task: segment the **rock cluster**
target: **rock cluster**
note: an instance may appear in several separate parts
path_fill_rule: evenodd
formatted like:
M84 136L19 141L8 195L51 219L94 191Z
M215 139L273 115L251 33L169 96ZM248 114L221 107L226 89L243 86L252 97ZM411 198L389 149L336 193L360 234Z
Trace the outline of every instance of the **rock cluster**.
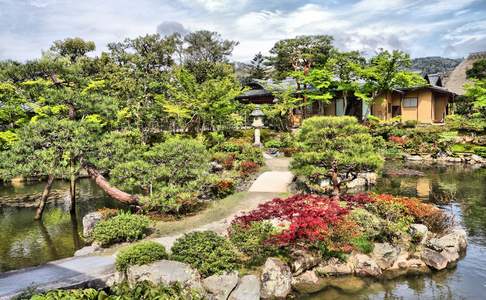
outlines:
M448 156L447 154L434 157L430 155L404 155L405 160L412 161L426 161L430 162L451 163L460 163L473 165L482 167L486 167L486 159L480 156L475 154L464 153L459 156Z
M360 188L364 187L368 187L373 185L376 184L377 178L377 173L373 172L365 172L363 173L358 173L356 177L352 180L346 183L346 187L351 190ZM320 186L322 188L325 190L330 189L328 190L332 189L332 185L330 179L325 179L321 181ZM348 178L351 179L351 177Z
M129 285L133 285L137 282L142 281L147 281L156 285L161 284L169 285L177 283L186 288L190 288L209 299L214 300L257 300L261 298L261 288L259 278L255 275L247 275L240 278L237 272L233 272L219 275L214 275L203 279L197 270L193 269L190 265L176 261L166 260L162 260L147 265L133 266L129 267L126 272L117 272L109 285L126 281Z
M297 261L290 262L293 272L291 280L292 289L300 293L314 293L329 287L333 287L351 293L358 291L364 288L367 284L363 277L370 277L393 278L408 274L421 274L454 266L467 247L466 234L464 230L456 229L445 235L438 237L429 232L426 226L421 224L413 224L410 228L410 234L414 242L414 247L410 247L410 243L405 243L398 245L392 245L388 243L375 243L373 251L367 254L353 252L345 262L333 257L325 261L321 261L316 265L312 255L301 251ZM278 295L289 290L282 280L275 280L270 286L282 286ZM271 278L287 278L288 272L283 270L281 274L274 274ZM273 268L274 273L279 268ZM274 290L270 289L266 293ZM302 258L303 254L306 258Z

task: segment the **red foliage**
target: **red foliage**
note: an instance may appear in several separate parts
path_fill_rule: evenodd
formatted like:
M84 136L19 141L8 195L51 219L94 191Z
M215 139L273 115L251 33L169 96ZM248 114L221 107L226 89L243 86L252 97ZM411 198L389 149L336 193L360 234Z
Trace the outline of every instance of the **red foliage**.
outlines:
M366 204L375 202L375 201L369 194L363 193L357 193L359 194L349 195L349 194L340 196L340 199L348 203L348 207L352 208L357 207L361 207Z
M240 172L240 173L242 176L246 176L250 175L258 171L259 166L258 164L252 161L242 161L239 166Z
M231 170L233 167L235 159L235 155L233 154L229 154L222 162L223 167L227 170Z
M243 226L247 226L252 222L266 220L276 220L284 223L288 221L290 225L271 240L278 245L286 246L293 244L300 244L303 246L309 246L309 243L328 240L332 231L332 227L338 225L343 219L348 214L349 210L340 206L338 202L328 197L313 195L296 195L285 199L280 198L276 198L266 203L262 204L255 210L245 215L238 217L232 222Z
M406 143L406 139L402 137L396 136L390 136L388 139L389 141L397 144L402 145Z
M418 221L430 216L441 211L438 208L430 204L424 203L416 198L398 197L388 194L373 195L374 200L380 202L380 201L385 202L392 202L400 204L404 206L409 214L415 218L417 222Z

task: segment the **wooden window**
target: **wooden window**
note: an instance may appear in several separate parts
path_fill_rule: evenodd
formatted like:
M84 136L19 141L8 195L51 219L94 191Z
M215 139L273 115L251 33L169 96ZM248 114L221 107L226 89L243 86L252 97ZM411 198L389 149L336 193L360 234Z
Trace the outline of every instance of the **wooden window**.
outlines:
M404 98L402 103L404 108L413 108L417 107L418 98L414 97L416 98Z

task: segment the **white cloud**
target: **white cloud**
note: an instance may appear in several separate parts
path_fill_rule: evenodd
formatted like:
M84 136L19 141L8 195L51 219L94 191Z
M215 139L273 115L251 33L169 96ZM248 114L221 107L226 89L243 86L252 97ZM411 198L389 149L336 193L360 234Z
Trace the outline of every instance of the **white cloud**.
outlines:
M313 1L281 0L244 0L240 1L226 0L179 0L171 1L149 0L83 0L0 0L0 58L26 59L38 56L41 49L47 49L53 40L76 36L96 41L99 50L103 50L108 42L119 41L125 38L156 32L159 25L159 32L189 29L193 30L206 29L220 32L224 38L240 41L234 52L233 59L249 61L256 52L267 53L277 40L305 34L329 34L334 36L336 45L342 49L372 52L377 48L398 48L408 51L413 55L440 55L454 48L454 55L464 55L466 51L478 51L484 45L486 22L486 5L479 0L360 0L350 4L344 4L340 1ZM459 45L465 45L463 50Z
M233 10L237 10L243 8L247 4L248 0L240 0L236 1L232 0L178 0L182 3L190 7L198 6L203 8L208 11L213 12L219 12Z

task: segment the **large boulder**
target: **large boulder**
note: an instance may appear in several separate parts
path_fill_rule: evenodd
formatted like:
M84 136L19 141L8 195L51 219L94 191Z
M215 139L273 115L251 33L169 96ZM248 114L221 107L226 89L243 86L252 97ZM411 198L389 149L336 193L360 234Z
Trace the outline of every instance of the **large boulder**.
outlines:
M447 250L451 252L461 252L467 249L467 235L465 231L461 229L456 229L451 232L439 238L434 238L430 239L427 243L427 247L428 247L434 250L439 251Z
M285 299L291 292L292 273L291 272L290 267L280 260L276 258L268 258L264 264L261 276L262 287L261 292L261 298L266 299Z
M177 283L184 287L188 287L200 292L204 293L204 289L201 283L201 278L199 273L187 264L175 261L165 260L161 260L150 264L137 266L130 266L126 272L126 278L130 286L132 286L141 281L147 281L157 285L162 284L169 285Z
M358 178L364 178L366 181L366 183L368 186L376 184L378 176L377 173L373 172L363 172L365 173L360 173L358 174Z
M448 263L448 258L441 253L437 251L427 248L425 248L421 253L421 258L426 265L433 268L437 270L441 270L446 268Z
M350 257L350 261L354 262L355 268L355 274L361 276L367 276L376 277L382 275L382 273L381 269L378 265L370 256L364 254L356 253Z
M85 237L89 237L94 228L96 224L102 220L103 220L103 215L99 212L91 212L84 216L82 220L83 228L83 236Z
M409 228L409 232L413 240L422 244L426 241L428 233L429 232L427 226L426 226L422 224L411 224Z
M394 264L397 259L400 252L399 248L395 247L388 243L375 243L371 256L379 267L383 270L389 268Z
M459 259L462 253L466 250L467 246L467 236L465 231L461 229L457 229L439 238L433 238L426 242L427 247L438 253L447 260L447 265L454 265ZM430 253L427 254L430 255Z
M397 258L393 265L384 271L385 277L389 279L397 277L408 274L412 275L428 273L430 270L426 264L420 259L412 257L408 252L403 249L401 249L400 253Z
M260 282L257 276L253 275L246 275L241 278L237 286L234 290L230 295L228 300L260 300L260 291L261 289Z
M74 253L74 256L84 256L92 254L98 251L103 248L99 245L100 244L94 243L92 245L84 247L78 250Z
M296 250L291 253L292 262L290 264L294 276L301 274L306 271L318 265L321 261L320 257L308 251L304 250Z
M310 270L292 279L292 285L293 289L303 294L309 294L318 292L324 289L329 287L333 287L344 291L347 293L355 293L367 286L364 280L354 276L331 277L320 277L315 270Z
M319 265L319 266L315 268L315 270L319 276L337 276L350 275L354 273L354 265L350 262L344 262L340 260L337 258L331 258L326 261L320 264Z
M321 281L315 270L310 270L292 278L292 288L300 293L304 294L308 294L315 293L323 289L329 285L325 282L321 282Z
M232 273L220 275L215 275L208 277L201 282L203 286L209 294L209 299L220 300L226 300L238 283L238 272L232 272Z

